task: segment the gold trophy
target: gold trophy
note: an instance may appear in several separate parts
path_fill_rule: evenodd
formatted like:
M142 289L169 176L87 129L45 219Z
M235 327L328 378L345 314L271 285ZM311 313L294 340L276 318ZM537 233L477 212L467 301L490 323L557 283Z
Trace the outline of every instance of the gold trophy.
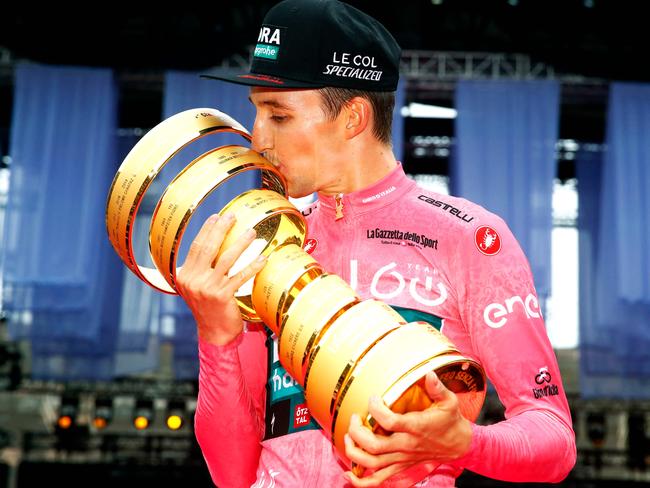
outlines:
M233 212L237 221L225 238L222 249L226 249L248 228L255 228L257 237L234 266L245 266L262 253L268 258L264 268L251 280L237 291L236 296L243 318L249 321L263 321L277 336L280 360L285 369L304 389L308 408L347 464L343 439L353 413L357 413L371 430L386 434L368 413L368 399L377 394L394 412L402 413L426 409L432 403L425 391L424 376L434 370L443 383L458 396L462 415L473 421L478 415L485 398L486 382L482 367L476 362L461 355L451 342L430 324L423 322L406 323L398 313L382 302L373 299L363 300L338 276L328 273L302 248L307 235L307 224L301 213L286 197L286 183L282 175L261 155L243 146L231 145L218 147L195 158L173 179L161 196L151 218L149 246L155 269L138 265L134 257L132 235L139 206L152 181L165 165L181 148L206 135L221 132L235 132L250 142L249 131L227 115L210 107L181 112L163 121L146 134L133 148L120 166L109 192L106 213L106 224L111 243L122 260L145 283L165 293L175 294L178 251L184 231L194 211L206 197L226 181L246 171L255 170L261 173L261 185L235 197L219 213ZM361 467L351 466L360 475Z

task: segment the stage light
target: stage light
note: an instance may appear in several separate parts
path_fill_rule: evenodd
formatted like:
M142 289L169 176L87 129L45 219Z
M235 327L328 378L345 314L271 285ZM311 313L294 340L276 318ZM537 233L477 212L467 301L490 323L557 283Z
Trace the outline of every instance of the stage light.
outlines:
M56 442L54 445L55 449L66 451L84 451L88 448L89 432L88 425L80 425L78 422L79 398L70 394L64 394L61 400L57 419L55 425Z
M139 399L136 403L133 420L134 427L138 430L144 430L150 427L154 417L153 404L152 400L146 399Z
M93 425L97 430L101 430L105 428L109 425L112 420L113 414L113 402L112 398L106 397L97 397L95 400L95 410L93 420Z
M167 418L167 423L166 421L167 427L171 430L177 430L181 428L184 422L182 417L178 415L169 415Z
M61 400L59 411L59 413L56 424L57 429L66 430L70 429L75 425L78 411L79 400L77 397L69 396L64 396Z
M148 428L150 424L150 420L145 416L141 415L137 416L136 416L134 420L134 424L135 428L139 430L143 430Z
M67 415L63 415L58 418L57 423L58 427L62 429L69 429L72 425L72 419L71 417Z
M186 409L186 405L184 400L171 400L168 402L166 424L169 429L173 431L179 430L185 423Z

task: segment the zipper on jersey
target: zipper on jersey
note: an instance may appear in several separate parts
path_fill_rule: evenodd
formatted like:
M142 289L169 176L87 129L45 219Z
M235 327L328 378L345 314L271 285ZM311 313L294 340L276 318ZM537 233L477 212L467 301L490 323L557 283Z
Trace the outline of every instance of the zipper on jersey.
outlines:
M344 217L343 210L343 193L339 193L335 195L336 209L336 213L335 220L339 220Z

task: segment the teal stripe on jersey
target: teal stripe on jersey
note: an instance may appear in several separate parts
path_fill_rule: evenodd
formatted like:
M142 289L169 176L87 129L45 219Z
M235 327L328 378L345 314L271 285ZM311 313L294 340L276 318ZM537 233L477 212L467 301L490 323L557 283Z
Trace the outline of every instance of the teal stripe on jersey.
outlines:
M440 317L421 311L413 309L391 305L392 308L396 311L408 322L422 321L426 322L430 324L440 331L443 321Z

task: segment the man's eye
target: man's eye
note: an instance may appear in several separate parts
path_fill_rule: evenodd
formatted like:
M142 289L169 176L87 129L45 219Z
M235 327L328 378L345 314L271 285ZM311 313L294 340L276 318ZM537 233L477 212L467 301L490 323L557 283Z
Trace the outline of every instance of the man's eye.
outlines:
M286 120L287 118L287 116L281 115L272 115L271 118L273 121L278 122L282 122Z

